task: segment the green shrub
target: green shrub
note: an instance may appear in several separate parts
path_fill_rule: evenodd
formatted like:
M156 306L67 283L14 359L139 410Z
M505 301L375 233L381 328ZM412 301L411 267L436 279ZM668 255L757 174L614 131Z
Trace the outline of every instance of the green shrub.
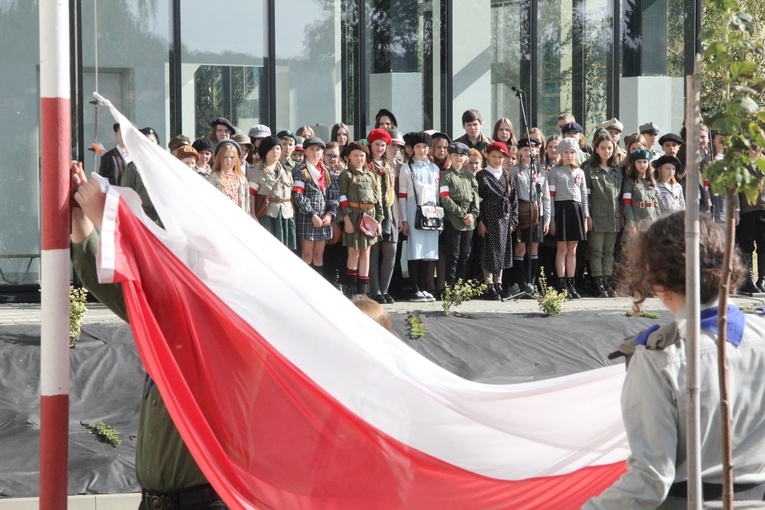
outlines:
M567 298L567 291L559 291L551 287L547 284L543 266L540 268L540 275L538 279L538 285L534 297L538 304L541 311L547 316L553 316L561 313L565 302Z
M409 328L408 334L411 339L416 340L424 336L427 331L419 316L416 314L411 314L406 318L406 322Z
M81 334L81 330L84 317L87 312L86 303L88 291L84 288L76 288L70 284L70 290L69 294L70 300L70 326L69 330L70 342L70 347L74 347L79 339Z
M445 315L449 315L452 308L461 305L464 301L468 300L472 297L482 295L486 290L486 285L484 282L473 280L464 281L460 278L453 287L448 284L446 284L442 301L442 308Z

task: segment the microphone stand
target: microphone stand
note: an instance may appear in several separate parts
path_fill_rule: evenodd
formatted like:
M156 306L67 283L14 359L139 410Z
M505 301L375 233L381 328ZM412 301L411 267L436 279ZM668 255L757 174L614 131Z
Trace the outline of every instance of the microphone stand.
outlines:
M526 243L526 253L528 256L529 263L526 269L526 280L529 284L532 280L532 272L531 255L533 236L533 232L536 227L533 224L533 208L537 198L535 178L539 170L538 163L538 159L535 155L532 144L526 111L524 102L525 92L518 88L512 87L518 97L521 115L526 137L529 142L530 161L529 170L529 196L531 219L528 230L528 239ZM542 220L541 216L542 212L541 210L539 221Z

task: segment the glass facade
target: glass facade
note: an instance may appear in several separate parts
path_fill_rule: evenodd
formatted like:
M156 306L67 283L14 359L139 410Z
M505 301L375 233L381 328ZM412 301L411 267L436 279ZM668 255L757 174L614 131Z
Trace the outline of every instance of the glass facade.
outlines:
M495 119L508 116L521 136L521 109L514 87L522 89L530 124L554 135L558 114L571 111L590 135L599 122L616 115L625 125L625 132L633 132L641 122L655 121L663 131L679 130L682 121L686 2L679 0L259 0L227 1L225 15L210 15L210 3L199 0L72 0L73 49L73 154L83 158L88 172L98 167L98 155L86 150L98 143L109 149L115 144L110 113L89 103L92 91L97 89L139 126L152 126L160 135L162 145L179 132L193 138L209 136L211 117L226 116L245 133L255 124L268 124L274 131L308 125L326 139L334 122L349 124L354 138L364 138L380 107L395 112L401 132L434 129L462 136L461 114L472 107L483 113L485 134L490 135ZM36 284L39 279L39 149L44 140L39 139L39 2L0 0L0 37L11 50L0 55L0 135L5 141L0 176L0 285Z

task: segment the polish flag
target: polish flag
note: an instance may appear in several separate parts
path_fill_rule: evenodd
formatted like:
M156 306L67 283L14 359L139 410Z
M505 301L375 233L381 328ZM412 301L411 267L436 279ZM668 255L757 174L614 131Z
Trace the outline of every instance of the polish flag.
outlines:
M619 402L625 367L615 366L538 382L506 385L482 384L461 379L419 355L360 311L219 191L138 132L126 118L111 108L164 226L162 230L143 215L137 194L115 186L108 189L99 254L100 278L105 282L121 282L138 351L147 370L160 389L174 422L205 475L230 507L238 509L574 509L612 484L624 471L628 451Z

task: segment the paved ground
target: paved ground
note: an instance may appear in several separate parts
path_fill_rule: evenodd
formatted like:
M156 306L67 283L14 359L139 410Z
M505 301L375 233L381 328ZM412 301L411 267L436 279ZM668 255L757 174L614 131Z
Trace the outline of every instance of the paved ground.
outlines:
M519 300L502 302L496 301L472 300L461 305L454 310L464 313L488 312L493 313L527 313L540 311L535 300ZM12 303L0 305L0 325L15 324L33 324L40 323L42 315L40 304L25 304ZM632 303L631 299L626 297L609 299L585 298L565 302L563 312L598 310L620 310L629 311ZM85 324L102 324L119 323L122 321L102 305L98 304L89 304L85 320ZM395 313L407 313L413 311L437 311L442 309L442 302L428 303L412 303L403 301L390 305L386 305L387 309ZM760 294L753 297L739 296L734 296L734 302L742 307L753 308L765 306L765 294ZM646 301L643 309L650 310L661 310L661 304L655 297Z

